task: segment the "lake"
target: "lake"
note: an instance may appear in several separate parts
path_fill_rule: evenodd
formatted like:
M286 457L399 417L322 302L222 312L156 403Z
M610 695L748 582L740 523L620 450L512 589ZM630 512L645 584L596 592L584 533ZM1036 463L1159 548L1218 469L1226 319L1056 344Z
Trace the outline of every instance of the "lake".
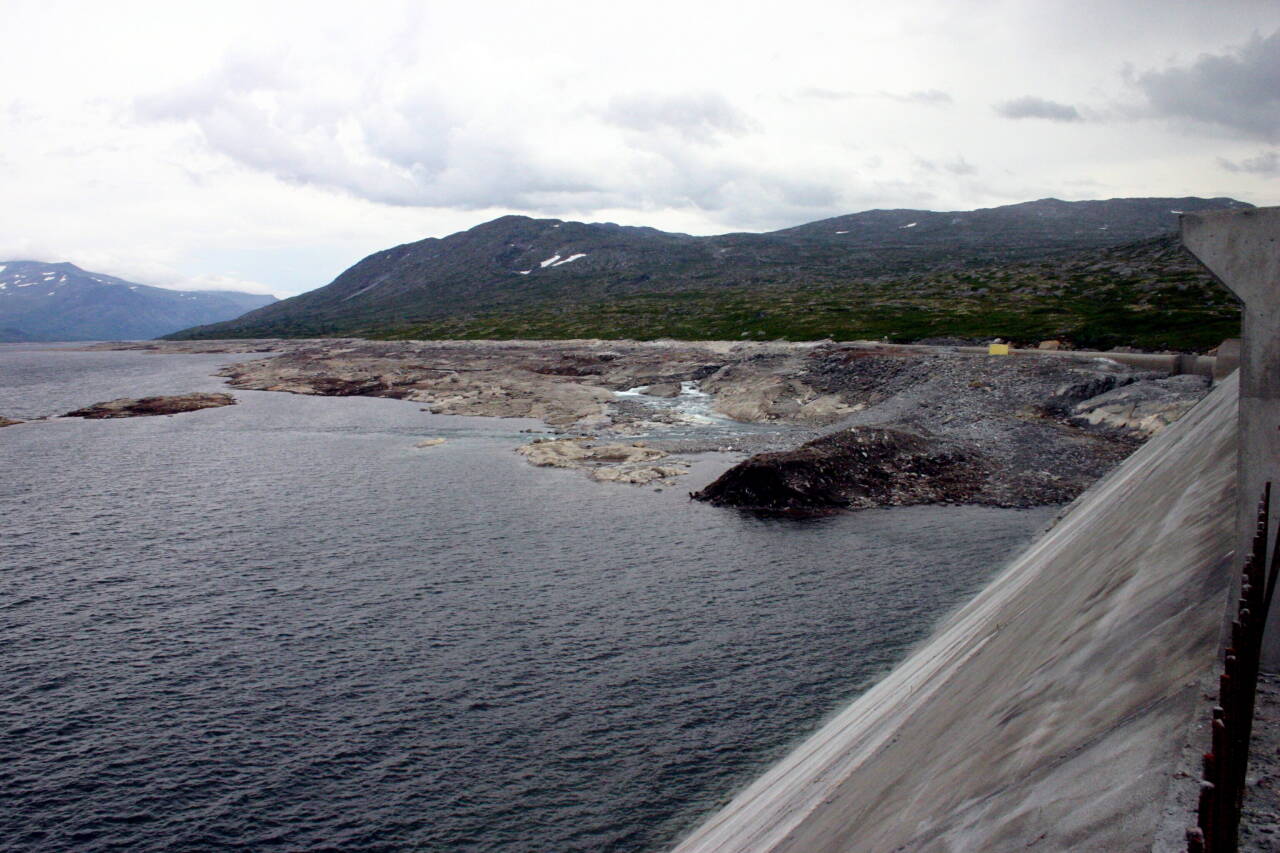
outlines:
M578 472L531 468L514 451L537 422L430 415L407 401L235 391L239 405L174 416L94 421L54 420L0 430L0 850L648 851L667 847L895 662L1051 520L1057 508L917 507L877 510L813 520L761 519L687 499L735 460L705 453L678 485L661 489L594 483ZM216 367L246 356L61 351L53 346L0 345L0 416L35 419L115 397L223 389ZM416 449L425 437L444 437L444 446Z

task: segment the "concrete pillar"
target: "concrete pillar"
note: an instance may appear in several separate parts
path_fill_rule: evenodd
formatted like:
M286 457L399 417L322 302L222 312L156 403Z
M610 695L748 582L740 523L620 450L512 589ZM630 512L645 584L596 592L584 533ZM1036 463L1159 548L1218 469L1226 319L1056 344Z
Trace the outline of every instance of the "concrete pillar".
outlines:
M1181 216L1183 244L1244 304L1240 386L1236 554L1247 554L1264 482L1273 482L1271 519L1279 521L1280 491L1280 207L1254 209L1191 214ZM1264 640L1262 668L1273 671L1280 669L1280 607L1272 607Z
M1213 380L1217 382L1239 369L1241 354L1241 341L1237 338L1225 339L1217 348L1217 353L1213 360L1212 373Z

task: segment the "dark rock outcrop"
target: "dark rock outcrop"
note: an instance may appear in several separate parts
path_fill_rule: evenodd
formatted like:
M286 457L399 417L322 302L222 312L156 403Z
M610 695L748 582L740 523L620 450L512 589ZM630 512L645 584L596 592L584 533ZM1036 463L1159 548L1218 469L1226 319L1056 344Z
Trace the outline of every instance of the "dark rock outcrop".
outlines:
M224 393L193 393L182 395L137 398L123 398L94 404L88 407L69 412L64 416L92 419L169 415L235 404L236 400L232 395Z
M947 502L974 502L987 478L988 466L979 454L953 444L894 429L859 427L837 432L806 443L793 450L758 454L737 465L692 497L719 506L731 506L760 512L792 514L820 514L837 510Z
M0 428L1 428L18 424L23 422L17 420L13 420L2 416L0 416Z

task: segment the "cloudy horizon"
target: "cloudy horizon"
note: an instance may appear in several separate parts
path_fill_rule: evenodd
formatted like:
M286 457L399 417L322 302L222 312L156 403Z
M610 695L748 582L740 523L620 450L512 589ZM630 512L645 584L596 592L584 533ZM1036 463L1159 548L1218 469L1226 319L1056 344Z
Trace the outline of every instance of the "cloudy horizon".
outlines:
M898 11L857 3L650 3L642 12L563 0L533 4L372 2L360 8L321 3L103 4L9 1L5 16L11 36L0 59L0 130L0 259L59 261L141 282L182 289L239 289L288 296L324 285L361 257L396 244L453 233L506 213L638 225L697 234L771 230L876 207L966 210L1051 197L1073 200L1134 196L1228 196L1259 205L1280 204L1280 6L1272 2L922 2Z

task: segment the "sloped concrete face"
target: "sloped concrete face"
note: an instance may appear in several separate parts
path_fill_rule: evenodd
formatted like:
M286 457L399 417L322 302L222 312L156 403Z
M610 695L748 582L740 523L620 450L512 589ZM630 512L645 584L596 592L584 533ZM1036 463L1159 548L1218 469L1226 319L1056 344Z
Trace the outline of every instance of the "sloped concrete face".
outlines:
M1159 850L1194 820L1195 777L1175 778L1179 761L1201 751L1194 725L1208 713L1223 620L1228 606L1234 530L1237 380L1233 375L1183 419L1166 429L1076 502L1065 517L886 678L858 699L679 845L679 853L742 851L884 851Z

